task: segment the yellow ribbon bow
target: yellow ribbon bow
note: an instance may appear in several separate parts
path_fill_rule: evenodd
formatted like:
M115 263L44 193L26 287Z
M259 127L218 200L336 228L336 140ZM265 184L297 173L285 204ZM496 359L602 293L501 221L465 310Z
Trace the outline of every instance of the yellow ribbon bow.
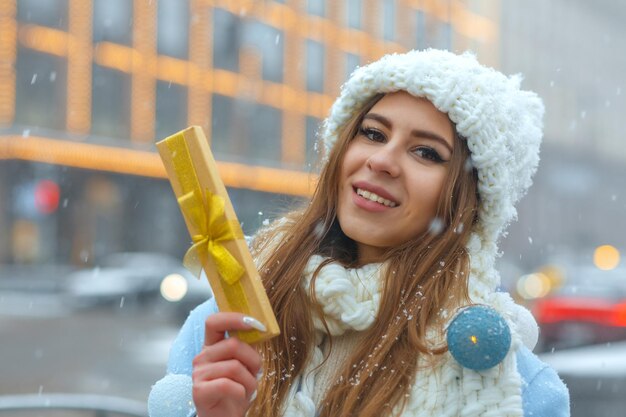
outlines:
M224 209L225 202L223 198L206 190L203 194L197 188L179 198L178 202L186 218L199 230L200 234L192 236L193 246L186 252L183 262L184 266L199 278L202 268L202 259L208 257L213 261L220 276L227 283L232 286L244 275L245 269L229 251L223 246L223 242L244 238L243 234L236 220L231 222L225 218Z

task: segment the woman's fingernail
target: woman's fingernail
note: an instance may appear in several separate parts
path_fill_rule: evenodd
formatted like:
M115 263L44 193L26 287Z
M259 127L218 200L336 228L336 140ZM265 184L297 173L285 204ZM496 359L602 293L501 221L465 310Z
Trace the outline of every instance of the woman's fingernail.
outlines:
M249 316L244 316L243 318L243 322L253 328L257 330L262 332L266 332L267 330L266 328L261 322L254 318Z

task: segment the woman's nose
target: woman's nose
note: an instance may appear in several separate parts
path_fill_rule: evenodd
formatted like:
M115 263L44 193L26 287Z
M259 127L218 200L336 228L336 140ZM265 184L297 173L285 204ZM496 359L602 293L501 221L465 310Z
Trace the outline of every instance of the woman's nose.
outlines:
M367 166L375 172L384 173L394 177L398 176L400 172L400 168L398 151L399 150L388 142L378 148L377 148L375 152L371 154L367 161Z

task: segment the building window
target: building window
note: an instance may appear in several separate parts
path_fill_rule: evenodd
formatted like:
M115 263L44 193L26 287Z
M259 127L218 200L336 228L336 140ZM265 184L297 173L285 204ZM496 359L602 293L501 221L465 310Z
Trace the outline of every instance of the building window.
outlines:
M214 50L213 63L214 67L217 68L238 72L239 64L239 52L241 44L241 37L242 37L240 20L237 16L217 8L213 10L213 45Z
M355 69L360 65L360 58L357 54L347 53L346 56L346 80L350 76Z
M317 92L323 92L324 80L324 46L319 42L311 40L306 40L306 80L307 90Z
M185 128L186 126L186 110L187 106L186 101L187 98L186 89L182 86L168 82L157 81L155 134L157 138L162 139Z
M395 40L396 16L396 7L395 0L384 0L383 5L383 34L384 40L389 41Z
M16 63L16 102L15 123L21 125L42 127L52 129L64 130L66 115L66 64L64 59L54 56L33 51L23 48L18 48Z
M238 101L237 104L243 107L245 118L249 123L241 123L241 119L237 118L238 126L246 125L247 131L245 136L246 140L241 153L248 161L262 165L277 166L281 160L281 138L282 116L281 111L272 107L256 103L244 101Z
M271 26L255 21L245 21L242 46L250 46L261 56L261 75L263 79L279 83L283 83L283 59L284 39L283 32Z
M347 24L349 28L357 29L361 29L362 25L362 0L348 0L346 3L346 16Z
M94 0L93 7L93 42L96 43L106 41L130 46L132 45L133 13L133 2L125 0Z
M40 25L63 30L67 30L67 20L68 0L20 0L16 2L17 4L17 18L21 23Z
M425 13L421 10L416 11L416 31L415 29L416 37L416 49L425 49L428 44L426 37L426 18Z
M325 16L325 4L326 0L307 0L307 13L318 16L323 17Z
M321 127L321 121L315 117L307 116L306 119L306 169L317 168L316 165L319 159L319 154L322 150L317 147L322 145L317 143L318 137L318 132Z
M217 159L230 159L233 152L230 148L232 147L235 140L231 131L233 107L233 100L232 98L216 94L212 94L212 115L211 148Z
M278 166L281 159L281 136L282 116L280 110L271 107L248 101L234 99L215 94L213 98L213 114L211 147L219 159L255 165Z
M417 48L421 49L431 47L442 49L451 49L452 43L452 28L451 24L440 19L433 15L418 11L417 14L416 30L417 36Z
M442 22L439 29L439 47L443 49L452 50L452 25L448 22Z
M99 66L98 64L93 66L92 111L92 132L96 135L119 138L128 138L130 135L130 101L131 79L130 75L125 73Z
M188 3L177 0L159 0L158 5L158 21L157 28L158 32L157 43L158 53L181 59L187 59L188 55L189 21L189 12Z

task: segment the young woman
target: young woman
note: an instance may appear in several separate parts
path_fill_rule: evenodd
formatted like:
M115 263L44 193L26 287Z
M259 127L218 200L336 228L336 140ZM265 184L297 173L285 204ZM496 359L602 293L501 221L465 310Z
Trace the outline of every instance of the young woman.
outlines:
M153 387L149 401L151 416L325 416L569 416L569 394L557 374L531 354L538 332L530 313L513 303L507 294L495 291L500 279L494 268L498 238L516 214L514 206L530 186L537 164L542 131L543 104L535 94L520 90L520 81L480 65L472 55L430 50L390 55L355 71L343 87L321 134L325 152L318 186L309 204L259 232L251 247L283 334L257 347L224 336L230 330L264 328L262 323L240 314L218 312L212 299L192 312L171 350L168 374ZM473 363L454 353L455 339L449 337L457 317L478 305L489 308L510 337L496 363ZM471 325L489 327L492 319L480 313ZM492 359L499 354L489 352L483 359Z

